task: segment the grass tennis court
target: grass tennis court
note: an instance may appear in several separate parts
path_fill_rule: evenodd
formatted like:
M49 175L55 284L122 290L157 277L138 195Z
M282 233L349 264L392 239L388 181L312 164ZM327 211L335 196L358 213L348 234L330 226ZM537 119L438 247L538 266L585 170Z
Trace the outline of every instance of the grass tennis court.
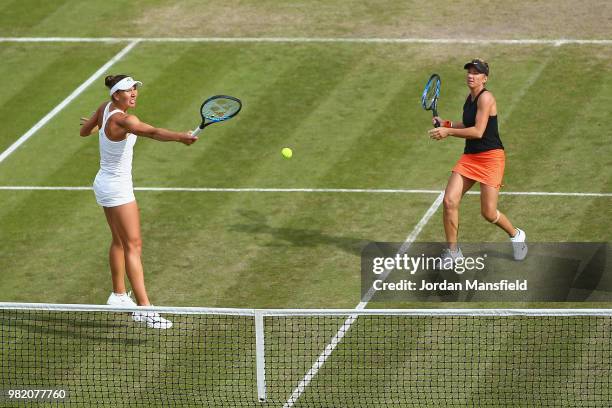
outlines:
M501 195L500 207L534 242L611 241L612 138L608 129L612 116L612 32L606 23L612 15L609 3L565 1L550 10L523 0L502 6L469 1L438 4L447 24L431 34L428 7L412 2L383 1L375 9L361 2L231 2L203 11L196 1L115 2L90 4L67 0L58 2L10 1L0 3L0 37L132 37L123 41L0 41L0 155L135 38L184 37L303 37L302 41L141 41L0 163L0 301L103 304L111 288L106 254L111 235L91 189L60 189L90 187L98 168L98 136L78 137L78 121L109 97L102 81L107 74L128 73L143 82L135 113L145 122L175 130L192 129L198 122L198 106L205 97L216 94L237 95L244 102L242 113L230 122L209 127L193 147L139 138L134 151L133 177L142 220L144 268L151 301L157 305L260 308L353 308L360 302L360 250L369 241L404 242L434 203L463 147L463 141L453 138L437 143L427 137L431 115L419 106L420 91L431 72L442 75L441 116L458 119L467 92L462 64L476 56L491 63L489 88L495 93L507 159L503 193L538 192L536 195ZM460 239L473 242L504 241L507 237L480 217L478 195L467 195L462 203ZM417 241L443 241L441 209L437 209L416 237ZM528 44L468 43L493 39L534 40L580 39L609 41L600 43ZM432 38L458 40L437 43L334 41L343 38ZM472 8L476 19L487 19L486 30L450 17ZM367 307L474 307L466 304L371 304ZM293 148L293 159L285 160L279 152L285 145ZM523 307L535 305L487 303L485 307ZM289 191L285 189L329 189L321 192ZM596 193L592 195L549 195L545 193ZM175 188L179 191L155 191L151 188ZM276 191L229 191L250 188ZM310 42L314 38L328 38L330 42ZM339 189L358 189L362 192L343 192Z
M610 163L609 135L599 133L612 114L598 108L610 103L609 47L573 46L513 46L499 47L344 44L172 44L140 43L113 68L117 72L138 72L144 83L136 112L145 120L171 128L191 128L197 120L198 101L211 93L239 94L246 106L236 121L208 129L194 147L140 140L135 149L134 184L140 187L443 189L450 168L463 148L460 139L435 143L425 136L429 118L417 104L423 73L438 69L444 81L440 111L458 115L465 94L460 63L474 53L487 53L496 64L491 86L499 99L502 137L509 153L504 191L580 192L609 193L611 180L605 169ZM136 193L142 211L145 265L154 299L161 304L228 306L350 307L358 302L358 294L349 288L358 286L359 245L367 241L403 241L435 198L435 194L232 192L140 192ZM11 270L11 278L3 283L6 300L99 303L105 299L107 227L91 191L2 191L3 269ZM97 170L97 139L78 137L77 117L89 113L98 101L105 99L104 89L95 83L0 164L0 186L90 186ZM610 197L502 196L500 207L514 217L533 241L607 241ZM466 197L461 236L468 241L497 241L505 239L499 231L490 227L478 216L478 196ZM9 144L73 88L71 83L64 92L29 113L6 97L7 117L13 117L12 108L30 116L12 124L2 143ZM73 44L5 44L1 47L9 60L25 48L49 47L61 52L88 53ZM435 241L443 238L439 212L425 227L418 239ZM67 287L82 288L82 281L98 282L85 290L45 291L38 286L54 279ZM52 76L38 80L19 73L14 72L23 89L57 81ZM122 46L88 43L108 59ZM429 54L441 48L456 55L437 63ZM282 146L292 146L296 156L287 161L279 154ZM215 56L204 63L192 57L199 54ZM580 75L591 75L598 79L583 85ZM102 64L93 62L83 78ZM595 61L586 68L580 63L587 57ZM25 63L17 56L14 67Z

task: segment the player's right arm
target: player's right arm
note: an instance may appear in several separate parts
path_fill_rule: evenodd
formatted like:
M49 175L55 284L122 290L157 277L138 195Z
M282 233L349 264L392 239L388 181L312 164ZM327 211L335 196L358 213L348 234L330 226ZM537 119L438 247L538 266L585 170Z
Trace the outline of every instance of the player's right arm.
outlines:
M105 104L102 104L97 110L93 112L90 118L81 117L80 120L81 127L80 132L80 136L86 137L97 131L103 114Z
M141 121L134 115L125 114L117 118L116 123L127 131L139 136L148 137L160 141L173 141L180 142L187 145L191 145L198 140L198 136L192 136L190 132L175 132L167 129L155 127Z

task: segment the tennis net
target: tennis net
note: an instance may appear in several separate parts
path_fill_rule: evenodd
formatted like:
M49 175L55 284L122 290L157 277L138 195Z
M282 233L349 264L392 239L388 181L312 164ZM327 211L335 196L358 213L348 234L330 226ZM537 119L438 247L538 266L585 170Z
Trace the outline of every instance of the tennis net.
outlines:
M581 309L475 310L462 309L390 310L272 310L151 307L175 323L171 329L154 330L131 320L129 310L104 306L0 303L0 406L31 406L35 403L72 407L106 406L153 407L387 407L519 407L612 407L612 309ZM34 398L32 390L64 390L65 398Z

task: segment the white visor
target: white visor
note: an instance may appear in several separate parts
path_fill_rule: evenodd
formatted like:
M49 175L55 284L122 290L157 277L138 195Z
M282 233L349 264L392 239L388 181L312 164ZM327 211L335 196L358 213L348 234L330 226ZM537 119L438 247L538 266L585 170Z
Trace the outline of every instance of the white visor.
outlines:
M125 78L124 78L118 82L112 87L110 91L110 95L112 96L116 91L123 90L123 91L131 89L132 87L136 85L138 86L142 86L142 82L138 81L136 81L131 77L127 77Z

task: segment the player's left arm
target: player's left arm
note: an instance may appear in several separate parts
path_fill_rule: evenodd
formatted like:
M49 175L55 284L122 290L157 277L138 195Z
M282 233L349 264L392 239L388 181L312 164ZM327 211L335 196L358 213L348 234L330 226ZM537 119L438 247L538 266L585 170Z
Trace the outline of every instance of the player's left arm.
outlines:
M453 124L453 128L447 127L443 127L430 130L430 137L438 140L450 136L467 139L478 139L482 138L488 122L489 117L496 103L493 95L489 91L482 93L478 100L478 106L475 126L465 128L461 122L461 127L457 124Z

